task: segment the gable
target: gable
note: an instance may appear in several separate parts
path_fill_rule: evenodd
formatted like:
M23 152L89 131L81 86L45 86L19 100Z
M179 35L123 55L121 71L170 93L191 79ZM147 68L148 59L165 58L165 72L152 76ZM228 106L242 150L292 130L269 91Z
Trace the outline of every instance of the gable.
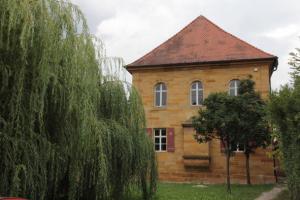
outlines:
M258 60L265 59L274 60L274 64L276 65L277 57L261 50L236 37L220 28L203 16L200 16L168 40L144 56L127 66L128 71L132 68L147 66L156 66L175 65L194 64L216 62L252 60Z

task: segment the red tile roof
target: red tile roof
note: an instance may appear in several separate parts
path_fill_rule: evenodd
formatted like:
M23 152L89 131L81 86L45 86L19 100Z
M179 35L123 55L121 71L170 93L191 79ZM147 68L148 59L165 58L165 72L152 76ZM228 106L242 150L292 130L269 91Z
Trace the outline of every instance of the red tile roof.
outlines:
M179 32L162 44L144 56L127 66L130 71L130 67L147 66L174 65L177 64L189 64L198 63L232 61L238 60L267 59L271 59L278 60L275 56L265 52L230 34L219 27L203 16L199 16L193 21Z

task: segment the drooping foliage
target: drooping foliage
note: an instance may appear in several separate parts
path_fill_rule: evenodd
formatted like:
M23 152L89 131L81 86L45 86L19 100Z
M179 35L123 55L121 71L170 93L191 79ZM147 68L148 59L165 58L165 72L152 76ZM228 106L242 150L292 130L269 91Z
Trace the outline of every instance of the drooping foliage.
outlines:
M255 82L250 79L241 80L239 88L239 94L237 97L239 104L236 109L239 113L239 129L239 136L237 139L239 144L244 146L244 152L246 159L246 171L247 183L251 185L250 172L250 166L249 162L250 158L250 154L255 152L255 148L256 149L260 147L265 148L270 144L271 140L270 130L269 123L267 119L267 109L265 101L261 98L259 93L254 90Z
M193 118L193 126L196 131L195 139L200 143L208 142L214 139L219 139L222 143L225 149L226 157L226 163L227 185L227 190L230 194L231 190L230 183L230 159L232 152L230 144L237 141L239 130L239 114L236 108L238 107L238 101L236 97L230 96L226 93L212 93L205 99L203 104L205 107L204 109L200 109L198 115Z
M300 134L300 68L299 49L297 49L298 53L292 53L291 63L294 70L292 74L293 82L291 86L286 85L281 88L280 91L273 92L269 106L270 106L270 112L272 120L276 130L279 134L280 144L280 148L282 152L283 156L284 168L287 175L288 184L288 188L290 192L290 200L296 200L300 199Z
M143 109L140 99L134 88L125 89L123 83L116 81L108 81L103 78L99 69L103 55L98 55L84 17L78 8L67 1L55 0L1 0L0 7L0 196L22 196L33 200L54 199L121 199L130 192L130 188L134 185L139 188L145 199L151 198L156 186L156 167L154 150L145 133L145 121Z

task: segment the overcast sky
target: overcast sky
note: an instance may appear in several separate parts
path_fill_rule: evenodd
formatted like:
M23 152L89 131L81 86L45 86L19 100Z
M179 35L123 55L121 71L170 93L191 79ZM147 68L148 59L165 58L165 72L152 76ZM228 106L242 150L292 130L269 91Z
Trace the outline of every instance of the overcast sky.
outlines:
M279 69L273 74L272 81L272 88L278 88L282 84L289 83L289 75L290 67L287 63L289 58L289 53L297 47L300 47L300 0L197 0L70 0L79 6L87 18L91 32L102 39L106 47L107 55L120 57L124 58L126 65L139 58L175 34L199 15L203 15L225 30L259 48L267 52L279 57Z

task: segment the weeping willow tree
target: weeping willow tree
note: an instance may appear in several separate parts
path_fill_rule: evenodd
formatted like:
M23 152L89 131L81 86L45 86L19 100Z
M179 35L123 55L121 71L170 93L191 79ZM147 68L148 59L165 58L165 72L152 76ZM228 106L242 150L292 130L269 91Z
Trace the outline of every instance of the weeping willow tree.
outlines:
M145 119L142 104L136 91L132 88L126 89L121 81L113 80L108 80L103 77L99 68L103 55L98 55L84 17L78 8L67 1L53 0L1 0L0 5L0 196L22 196L33 200L50 199L122 199L130 193L132 187L140 189L143 199L149 199L153 195L156 185L156 164L153 146L145 133Z

